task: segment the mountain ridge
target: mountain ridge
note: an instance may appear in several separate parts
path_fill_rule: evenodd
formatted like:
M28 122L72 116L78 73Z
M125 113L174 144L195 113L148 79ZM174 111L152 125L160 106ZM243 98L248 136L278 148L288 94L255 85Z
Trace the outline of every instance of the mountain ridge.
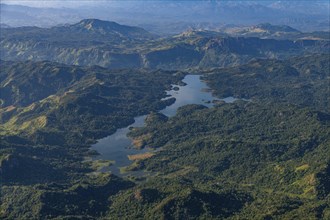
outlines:
M158 38L141 28L123 25L113 22L96 19L86 19L74 24L46 29L33 27L17 28L3 28L0 45L2 59L9 60L30 60L37 61L48 60L73 65L91 66L98 65L108 68L147 68L180 69L203 67L222 67L246 63L254 58L286 58L291 56L317 52L328 52L330 42L325 33L303 34L296 34L297 32L276 36L277 32L260 36L260 33L249 35L239 32L231 34L205 30L190 30L179 35L163 38ZM283 29L293 31L293 28L272 26L271 28Z
M119 37L123 36L125 37L134 38L151 39L157 36L150 33L142 28L134 26L129 26L120 24L113 21L109 21L97 19L93 19L89 18L90 19L84 19L77 23L68 26L66 27L74 31L79 31L96 34L109 35L118 35Z

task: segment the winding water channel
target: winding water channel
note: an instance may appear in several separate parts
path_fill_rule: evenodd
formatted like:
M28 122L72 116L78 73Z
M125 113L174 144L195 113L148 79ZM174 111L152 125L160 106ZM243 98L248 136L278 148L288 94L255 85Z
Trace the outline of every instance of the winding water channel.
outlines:
M144 120L146 115L134 117L135 122L127 127L119 129L113 134L100 140L92 146L92 149L97 151L99 154L92 159L96 160L100 159L114 161L115 163L105 170L110 171L116 175L120 175L120 167L124 167L129 165L133 162L128 159L128 155L138 154L150 151L150 149L146 149L138 150L133 148L131 139L126 136L130 129L130 127L140 127L144 126ZM229 103L234 101L237 99L230 97L223 99L219 99L213 96L209 88L204 81L200 80L200 75L187 75L182 81L187 84L184 86L174 86L179 88L179 90L173 90L167 91L167 94L176 99L175 103L158 112L170 117L176 114L177 109L182 106L189 104L202 104L208 107L212 107L213 105L212 100L222 100Z

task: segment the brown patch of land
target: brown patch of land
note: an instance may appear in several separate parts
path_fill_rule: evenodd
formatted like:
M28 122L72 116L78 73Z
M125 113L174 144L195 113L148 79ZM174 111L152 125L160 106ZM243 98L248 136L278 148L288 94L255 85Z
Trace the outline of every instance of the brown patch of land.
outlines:
M143 148L146 144L146 142L149 138L150 140L151 135L149 134L145 134L147 135L142 135L138 137L134 138L132 142L135 147L135 148L139 149Z
M15 109L16 109L16 107L12 105L10 106L8 106L2 109L1 112L9 112Z
M149 158L155 155L156 154L149 152L147 152L142 154L128 155L128 159L131 160L141 160Z

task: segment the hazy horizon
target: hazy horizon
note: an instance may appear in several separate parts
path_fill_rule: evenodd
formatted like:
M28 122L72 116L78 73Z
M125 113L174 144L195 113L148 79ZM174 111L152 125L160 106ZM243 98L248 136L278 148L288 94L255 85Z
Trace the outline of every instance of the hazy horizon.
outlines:
M224 2L229 2L243 4L252 4L250 3L268 5L272 4L285 3L299 3L304 4L327 3L329 6L329 1L325 0L318 0L314 1L304 0L299 1L295 0L291 1L285 1L263 0L248 0L244 1L226 0L213 0L209 1L203 0L192 0L194 1L186 0L181 0L177 1L169 0L129 0L125 1L121 0L99 0L97 1L85 0L31 0L2 0L2 4L19 5L34 7L66 7L71 8L69 7L86 6L98 6L110 3L122 3L126 3L131 2L129 3L154 2L163 3L184 2L188 3L189 2L203 2L207 3Z
M123 24L142 27L151 32L162 34L169 34L178 33L191 28L198 28L212 30L218 29L225 25L256 25L262 23L270 23L276 25L287 25L304 32L309 31L318 31L329 30L329 1L323 1L222 1L123 1L35 1L3 0L1 10L1 23L12 27L27 26L49 27L59 25L75 23L83 19L90 18L113 21ZM20 8L26 6L32 8Z

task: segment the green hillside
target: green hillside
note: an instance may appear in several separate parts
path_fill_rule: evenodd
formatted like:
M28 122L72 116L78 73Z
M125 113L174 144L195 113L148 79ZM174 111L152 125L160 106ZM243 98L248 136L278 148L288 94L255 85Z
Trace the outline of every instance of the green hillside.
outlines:
M175 116L170 119L156 111L170 104L175 100L160 101L172 84L181 84L184 73L176 71L146 70L111 70L99 67L79 67L50 62L13 62L1 61L1 96L0 125L1 147L0 151L1 191L1 217L5 219L154 219L294 219L329 219L329 180L330 176L329 127L329 54L292 58L284 61L272 60L257 60L241 66L203 71L204 79L219 97L233 96L247 99L230 104L219 103L213 108L197 105L190 105L180 108ZM149 170L149 176L123 178L98 171L99 167L111 165L112 161L85 161L86 157L96 153L89 150L90 145L100 138L109 135L119 128L132 123L134 116L153 112L146 118L146 127L132 129L129 135L142 147L151 147L159 150L147 155L130 156L134 163L121 171Z

